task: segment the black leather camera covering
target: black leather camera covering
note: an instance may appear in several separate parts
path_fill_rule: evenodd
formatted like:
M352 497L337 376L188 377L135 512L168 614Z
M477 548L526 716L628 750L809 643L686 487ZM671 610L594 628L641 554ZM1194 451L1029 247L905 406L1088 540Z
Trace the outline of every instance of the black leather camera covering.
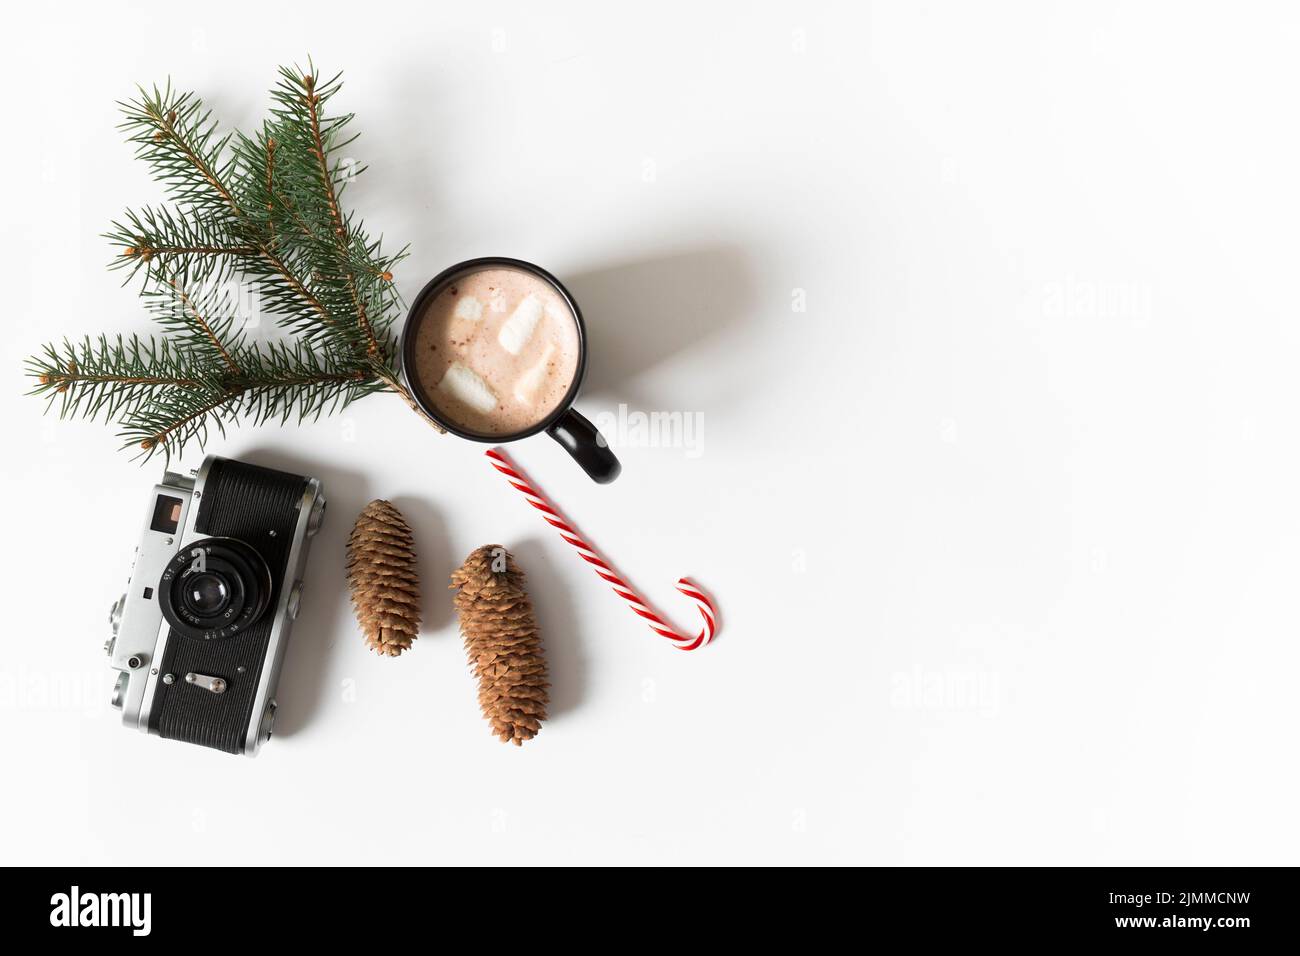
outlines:
M168 685L159 680L150 714L150 729L165 738L177 739L233 753L242 753L279 600L307 478L226 459L212 462L200 502L196 523L197 535L234 537L252 546L264 557L271 572L273 591L268 609L256 623L231 637L204 641L189 638L171 629L160 665L160 674L175 674L175 683ZM220 695L185 682L184 675L191 672L222 678L228 686Z

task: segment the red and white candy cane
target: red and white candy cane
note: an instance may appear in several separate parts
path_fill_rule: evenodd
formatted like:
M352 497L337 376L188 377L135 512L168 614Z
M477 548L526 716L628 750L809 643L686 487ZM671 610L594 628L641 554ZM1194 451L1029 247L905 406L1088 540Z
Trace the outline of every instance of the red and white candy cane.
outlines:
M562 538L575 548L583 559L590 564L599 576L611 585L614 591L625 600L635 613L646 620L652 630L671 641L681 650L694 650L710 642L717 633L716 611L710 599L697 587L685 577L678 579L677 590L694 601L703 619L702 631L693 636L680 633L668 624L625 582L616 573L527 479L501 450L493 448L485 452L495 469L506 477L510 484L522 494L530 505L542 513L545 520L559 531Z

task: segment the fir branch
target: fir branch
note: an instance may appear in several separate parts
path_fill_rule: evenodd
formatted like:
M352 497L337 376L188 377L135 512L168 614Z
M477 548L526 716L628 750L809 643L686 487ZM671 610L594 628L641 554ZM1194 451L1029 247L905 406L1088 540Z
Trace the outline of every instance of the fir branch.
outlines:
M330 169L322 132L320 107L323 101L322 96L315 91L316 76L308 74L302 78L303 92L301 98L304 102L312 138L311 151L317 162L322 191L325 197L335 234L340 244L344 243L346 234L334 187L334 174ZM349 116L333 126L335 131L351 117Z
M145 207L137 211L127 210L123 221L115 221L104 237L120 249L110 264L109 269L127 269L127 282L144 269L147 276L150 269L173 273L184 272L191 281L223 278L240 260L258 254L257 248L234 234L229 219L202 215L184 215L167 207Z
M285 422L296 415L298 423L319 419L322 414L336 412L355 401L384 387L366 365L341 362L330 355L320 353L303 344L274 343L264 349L250 349L240 354L239 361L246 370L239 380L243 390L239 412L258 424L275 419Z
M340 90L339 75L322 83L310 62L307 71L281 68L281 80L273 94L281 108L272 111L279 119L278 127L287 146L286 155L296 160L302 174L293 181L295 188L278 203L292 217L302 240L336 261L336 269L322 277L341 282L357 324L367 356L383 356L384 347L372 321L366 298L357 281L357 273L387 275L391 281L391 269L377 267L367 255L368 241L341 210L338 197L347 177L340 173L341 163L331 163L330 154L354 141L355 137L343 138L341 132L353 118L351 114L326 118L322 107Z
M38 382L30 393L47 397L47 408L58 402L61 419L78 415L93 420L102 413L106 421L116 419L167 388L204 389L213 381L212 371L195 362L191 356L166 339L118 336L114 341L101 335L96 341L88 337L76 344L66 339L61 345L47 344L40 355L27 360L28 374Z
M241 394L238 387L218 387L203 389L177 388L165 390L156 404L140 403L123 418L124 429L118 435L124 439L124 447L139 447L145 461L161 450L169 459L173 453L177 453L191 440L197 439L201 446L206 444L209 424L215 424L221 434L225 435L225 423L221 411Z
M124 417L121 435L128 445L137 445L147 457L161 450L170 455L192 439L205 440L208 424L215 424L224 435L225 424L244 417L256 425L275 420L284 423L295 417L299 423L338 411L358 399L385 387L366 366L342 363L303 344L274 343L267 347L245 346L235 354L241 373L211 380L196 387L181 386L167 392L155 405L138 404Z
M229 335L231 328L238 317L233 310L222 316L212 312L218 305L214 300L221 294L220 289L215 296L212 290L202 293L203 311L195 300L176 279L163 274L159 277L161 285L174 294L172 301L156 311L159 321L166 325L178 326L194 336L196 351L215 350L232 374L237 376L242 372L223 342ZM210 321L205 314L214 316Z
M257 134L219 133L217 123L195 94L155 87L124 103L122 128L173 203L130 210L105 235L118 248L110 267L143 278L142 296L164 331L162 339L135 337L50 344L27 362L36 393L67 415L118 421L123 439L147 458L160 451L170 456L192 439L204 444L211 430L245 418L256 423L316 420L376 391L393 391L419 413L420 408L398 377L392 326L403 305L393 283L393 269L407 253L388 254L340 204L346 184L359 170L331 158L356 139L345 134L353 115L327 116L324 107L341 88L338 75L322 83L310 61L307 70L281 68L269 118ZM297 341L250 345L240 328L239 302L231 299L229 282L237 277L260 293L260 302Z
M264 142L264 148L266 157L265 166L266 200L265 204L268 214L268 227L270 239L273 245L275 241L275 234L274 221L271 215L274 211L274 187L275 155L276 143L273 137L266 135Z
M316 158L321 184L321 188L326 200L336 245L345 256L349 246L348 229L340 212L335 187L334 173L330 168L322 132L320 108L323 99L315 90L315 76L310 74L303 78L304 93L302 98L306 106L312 138L312 152ZM379 343L371 327L365 307L358 295L356 282L351 270L345 270L344 275L350 295L356 310L358 322L368 341L367 353L372 356L380 354ZM337 130L343 123L339 123L332 129Z
M225 154L234 134L216 135L217 123L193 93L174 93L169 84L162 92L155 87L151 95L141 88L139 99L121 104L127 119L120 126L131 134L128 140L137 144L137 155L151 167L155 177L179 200L188 206L191 227L218 230L242 237L258 254L244 261L245 272L259 282L270 306L291 330L317 339L339 334L340 323L288 257L269 246L265 219L258 219L238 197L239 151Z
M177 201L203 207L214 213L240 215L241 211L232 190L225 181L232 169L233 160L223 156L231 134L216 137L217 124L195 94L174 92L169 82L162 91L155 86L150 92L138 86L139 98L120 103L125 117L119 128L129 133L128 141L137 144L136 154L150 166L157 181L164 185Z

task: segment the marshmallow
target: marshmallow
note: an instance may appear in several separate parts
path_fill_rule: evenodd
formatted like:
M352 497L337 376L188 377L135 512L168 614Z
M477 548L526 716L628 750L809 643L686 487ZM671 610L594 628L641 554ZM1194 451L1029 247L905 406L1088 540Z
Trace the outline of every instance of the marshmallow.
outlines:
M515 398L522 404L531 405L534 401L540 388L547 376L547 367L555 353L556 349L553 342L547 342L540 360L522 374L516 382L513 390Z
M485 381L470 368L459 362L455 362L450 366L437 386L440 391L482 413L492 412L497 406L497 399Z
M483 303L474 296L462 296L457 302L453 313L455 318L472 322L476 322L481 319L483 312Z
M529 293L518 305L510 317L502 326L498 335L498 341L504 349L514 355L519 355L530 340L543 314L543 302L536 294Z

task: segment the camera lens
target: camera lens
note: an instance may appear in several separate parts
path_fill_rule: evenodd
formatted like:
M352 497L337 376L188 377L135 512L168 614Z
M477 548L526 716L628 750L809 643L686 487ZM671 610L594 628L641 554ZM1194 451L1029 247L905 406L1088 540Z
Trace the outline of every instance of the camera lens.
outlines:
M164 617L175 631L193 639L208 640L233 636L259 620L270 603L272 587L270 570L261 554L244 542L233 538L207 538L185 545L169 562L160 580L159 601Z
M225 608L230 598L230 590L221 576L210 572L190 575L183 594L187 607L196 615L208 617L218 614Z

